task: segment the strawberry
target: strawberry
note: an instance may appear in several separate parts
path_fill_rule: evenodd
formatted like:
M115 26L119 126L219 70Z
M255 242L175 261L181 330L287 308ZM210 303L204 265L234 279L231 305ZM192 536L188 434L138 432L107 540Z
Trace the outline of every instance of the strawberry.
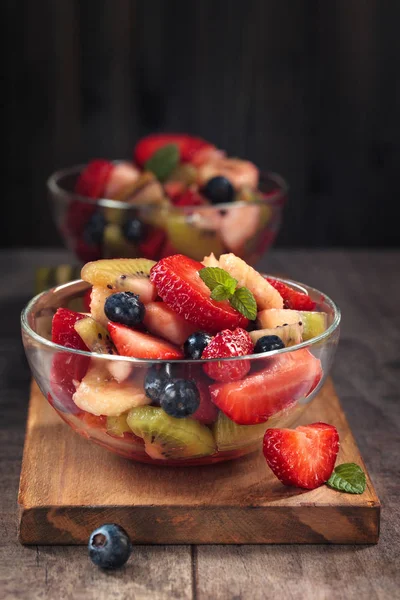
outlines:
M179 149L181 162L190 162L195 156L198 151L207 147L214 148L211 144L200 138L193 137L185 134L161 133L159 134L152 134L141 139L137 144L134 150L134 162L138 165L143 168L145 164L157 150L169 144L176 144Z
M202 359L231 357L248 355L253 352L254 346L249 334L244 329L238 328L233 331L227 330L219 332L212 340L202 353ZM246 376L250 368L250 363L247 359L242 361L219 361L204 365L204 370L210 378L222 382L229 382L239 380Z
M90 312L91 308L91 299L92 287L90 287L85 293L83 297L83 304L85 309L89 314Z
M88 348L74 328L75 323L79 320L86 318L84 314L79 313L63 308L58 308L58 309L53 317L52 324L52 341L57 344L70 348L88 351Z
M79 195L94 199L99 198L103 193L114 166L111 162L103 159L96 159L89 162L80 174L75 186L75 192Z
M308 489L314 489L325 483L332 474L339 449L339 436L335 426L319 422L304 426L300 426L293 430L289 429L267 429L264 436L263 451L268 465L276 476L283 484Z
M266 277L267 281L279 292L283 299L284 303L284 308L306 311L312 311L316 308L316 303L306 294L295 290L291 288L285 284L272 278Z
M306 349L282 354L267 360L265 368L248 376L239 382L212 384L210 388L212 401L232 420L238 424L248 425L261 423L267 421L269 417L295 404L297 400L309 394L314 388L322 373L320 360L316 358Z
M175 312L163 302L151 302L146 305L146 310L143 324L148 331L153 334L161 337L179 346L183 344L188 337L195 331L195 326L189 323Z
M126 326L116 323L108 322L108 329L112 339L120 355L144 359L178 359L183 358L183 354L177 347L161 339L151 335L134 330Z
M159 254L164 242L166 236L164 230L160 228L153 227L149 229L149 230L147 235L145 239L138 244L138 248L142 257L154 260L157 260Z
M187 187L185 183L180 181L168 181L164 183L164 188L169 198L171 199L172 203L174 203L175 199L179 198L180 195L183 194Z
M216 420L218 415L218 411L217 407L213 404L211 400L209 391L208 386L205 382L200 379L196 379L195 381L200 397L200 404L197 411L190 417L206 425L214 423Z
M205 201L199 193L195 191L190 189L186 189L182 194L174 196L172 199L172 203L176 206L180 207L189 206L202 206L207 205Z
M178 254L178 252L172 245L168 239L167 239L160 251L160 259L176 254Z
M216 301L211 299L211 292L199 275L199 271L204 267L201 263L183 255L177 254L160 260L150 271L150 280L156 285L159 295L168 306L185 319L208 333L217 333L223 329L234 329L238 327L247 328L248 320L230 305L228 301Z

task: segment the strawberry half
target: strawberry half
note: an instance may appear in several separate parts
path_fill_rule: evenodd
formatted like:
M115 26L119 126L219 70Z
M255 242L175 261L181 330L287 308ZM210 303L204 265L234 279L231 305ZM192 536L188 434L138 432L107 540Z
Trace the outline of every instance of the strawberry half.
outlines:
M86 317L86 315L63 308L59 308L53 316L52 325L52 341L57 344L70 348L88 351L88 348L74 328L76 322Z
M202 353L202 359L233 357L249 355L253 353L254 345L247 331L238 327L235 331L225 330L218 333L212 340ZM222 382L229 382L239 380L246 376L250 368L250 363L247 359L242 361L219 361L204 365L204 370L211 379Z
M108 327L109 332L118 352L122 356L133 357L143 359L179 359L184 357L179 348L161 339L154 336L131 329L128 327L120 324L109 322Z
M322 375L320 359L315 358L306 348L296 351L282 354L267 360L267 366L263 369L248 376L239 382L211 385L210 389L212 401L232 420L238 424L248 425L261 423L266 421L273 415L295 404L299 399L308 395L315 387Z
M217 418L218 414L218 410L216 406L212 403L208 386L205 382L196 378L195 382L200 396L200 403L197 411L190 417L204 424L211 424L215 422Z
M267 463L275 475L283 484L308 489L314 489L325 483L332 474L339 449L339 436L335 426L319 422L304 426L300 426L295 429L268 429L264 434L263 450Z
M284 308L306 311L312 311L316 308L316 303L306 294L295 290L291 288L285 284L272 278L266 277L267 281L279 292L283 299L284 303Z
M176 144L179 149L181 162L190 162L195 156L198 151L206 147L215 148L210 144L201 138L193 137L186 134L163 133L159 134L152 134L140 140L137 144L134 150L134 162L142 168L155 152L161 148L169 144Z
M217 333L224 329L234 329L238 327L247 328L248 320L225 300L220 302L211 299L211 292L199 276L199 272L204 266L199 262L180 254L176 254L160 260L150 271L150 280L156 285L159 295L166 304L185 319L198 326L198 328L210 333Z
M75 186L75 192L82 196L94 199L99 198L103 193L114 166L111 162L103 159L96 159L89 162L80 174Z

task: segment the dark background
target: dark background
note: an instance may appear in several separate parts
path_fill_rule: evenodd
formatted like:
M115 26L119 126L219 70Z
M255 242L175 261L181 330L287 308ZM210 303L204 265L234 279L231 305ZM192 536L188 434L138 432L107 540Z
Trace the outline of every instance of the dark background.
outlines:
M46 178L58 168L100 156L111 158L129 157L136 138L155 130L186 131L203 136L232 154L251 159L262 169L276 170L288 180L291 190L278 246L396 246L400 239L399 181L400 153L400 0L248 0L239 3L233 0L8 0L1 4L7 15L3 22L6 45L2 106L5 119L3 201L7 207L0 222L0 241L3 246L35 246L61 244L51 220L45 189Z

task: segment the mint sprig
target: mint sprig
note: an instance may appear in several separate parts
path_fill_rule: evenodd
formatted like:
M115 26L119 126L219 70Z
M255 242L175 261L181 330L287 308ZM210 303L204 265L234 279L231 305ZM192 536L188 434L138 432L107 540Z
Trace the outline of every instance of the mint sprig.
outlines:
M354 494L361 494L365 491L366 485L366 476L360 466L354 463L343 463L335 468L330 478L326 483L330 487L339 491Z
M250 320L254 320L257 315L257 307L255 299L251 291L244 287L237 288L238 281L234 278L226 271L218 267L205 267L198 272L203 281L211 291L211 299L218 301L229 300L231 306Z
M154 152L152 156L148 159L144 165L145 170L152 172L161 182L165 180L175 168L179 162L180 155L178 146L175 144L167 144Z

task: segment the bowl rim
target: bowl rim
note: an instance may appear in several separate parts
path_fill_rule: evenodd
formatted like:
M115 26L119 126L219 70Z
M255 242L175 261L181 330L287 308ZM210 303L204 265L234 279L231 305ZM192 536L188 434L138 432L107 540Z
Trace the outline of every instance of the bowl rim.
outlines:
M40 299L50 292L54 292L83 283L88 283L81 279L69 282L65 284L48 289L33 297L21 311L21 328L27 335L37 342L55 351L70 353L72 355L79 355L106 361L121 362L127 362L138 365L149 365L170 363L175 364L201 365L216 362L233 362L245 359L251 361L273 357L315 346L328 339L339 327L341 319L341 312L337 304L328 296L317 289L294 280L262 274L263 276L270 277L280 282L291 285L301 291L306 292L310 291L321 297L330 307L333 311L333 320L331 324L323 333L316 337L298 344L273 351L242 356L207 359L143 359L118 355L100 354L66 347L51 341L35 332L29 325L28 318L33 307Z
M60 169L52 173L48 178L46 182L47 189L55 196L61 197L66 201L73 199L91 205L109 208L119 208L123 210L130 210L135 207L156 208L162 206L160 203L145 203L145 202L133 204L123 201L106 198L101 198L93 199L65 189L59 184L58 180L63 177L70 175L78 174L88 163L82 163ZM260 181L267 178L275 182L278 186L277 192L261 200L253 201L237 201L229 203L199 207L217 210L225 210L233 207L265 204L275 206L284 206L289 190L289 186L286 180L278 173L271 171L260 172ZM184 213L189 212L193 212L196 207L190 206L179 206L171 205L171 207ZM110 161L114 164L129 162L127 159L118 159Z

